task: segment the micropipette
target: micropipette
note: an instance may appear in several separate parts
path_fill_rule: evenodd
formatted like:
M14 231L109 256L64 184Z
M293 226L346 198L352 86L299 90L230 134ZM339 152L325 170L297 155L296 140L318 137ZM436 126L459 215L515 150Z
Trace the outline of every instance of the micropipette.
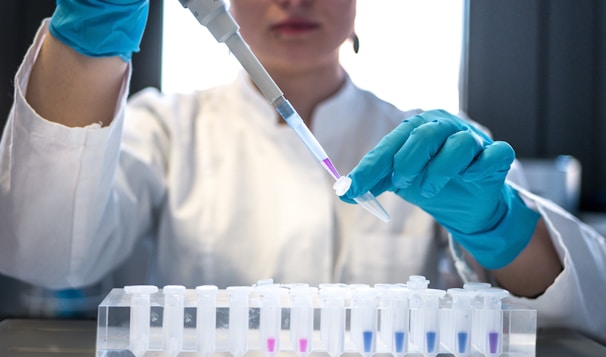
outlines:
M307 148L337 182L342 178L321 145L305 124L300 116L293 107L256 57L239 33L239 26L227 10L223 0L179 0L184 7L189 9L199 22L208 29L218 42L225 43L268 101L272 104L280 115L294 131ZM389 215L371 192L367 192L353 200L382 220L386 222L390 219Z

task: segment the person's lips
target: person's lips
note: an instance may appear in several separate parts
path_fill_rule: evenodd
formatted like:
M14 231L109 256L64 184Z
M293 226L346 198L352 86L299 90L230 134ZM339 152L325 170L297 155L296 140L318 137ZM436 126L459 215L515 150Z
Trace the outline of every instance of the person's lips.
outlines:
M315 22L309 20L297 18L292 18L279 22L271 26L272 31L273 31L286 35L300 34L309 32L314 30L318 28L319 24Z

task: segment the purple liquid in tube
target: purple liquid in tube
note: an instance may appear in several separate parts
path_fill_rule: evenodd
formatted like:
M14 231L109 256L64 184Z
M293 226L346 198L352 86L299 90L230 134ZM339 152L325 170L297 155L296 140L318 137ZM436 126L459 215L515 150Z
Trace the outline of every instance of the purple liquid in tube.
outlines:
M337 179L341 176L340 175L332 163L329 158L325 158L327 159L322 160L323 166L327 169L328 169L332 176L336 179Z
M489 352L492 354L496 354L498 350L499 341L499 337L500 337L498 332L489 332L488 336L489 342Z

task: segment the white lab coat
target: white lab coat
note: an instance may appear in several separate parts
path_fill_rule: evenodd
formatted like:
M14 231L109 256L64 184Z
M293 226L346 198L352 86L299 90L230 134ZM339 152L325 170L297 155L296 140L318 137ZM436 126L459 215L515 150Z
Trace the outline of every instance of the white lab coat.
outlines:
M132 283L181 284L191 287L202 284L249 285L268 276L279 282L306 282L312 284L335 281L355 283L404 282L410 274L422 274L432 279L439 279L440 239L436 238L434 221L426 213L390 193L378 198L393 218L387 225L361 208L341 202L333 192L331 178L243 75L233 84L187 95L163 95L153 90L141 91L126 104L128 77L124 81L113 123L108 127L69 128L41 119L24 99L30 72L46 29L45 22L17 74L14 106L0 144L0 272L50 288L86 285L140 263L151 241L151 272L141 268ZM601 236L553 204L520 190L525 200L542 214L566 269L539 299L519 299L539 310L540 325L566 325L601 337L606 327L606 314L599 313L606 290L606 246ZM337 94L316 109L312 130L342 175L349 172L369 149L411 112L404 112L347 82ZM470 278L464 264L458 264L463 278Z

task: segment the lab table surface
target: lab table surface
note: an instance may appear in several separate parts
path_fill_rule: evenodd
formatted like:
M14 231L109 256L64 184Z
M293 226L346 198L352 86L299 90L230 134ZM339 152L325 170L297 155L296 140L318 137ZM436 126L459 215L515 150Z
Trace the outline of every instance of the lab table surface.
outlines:
M48 357L55 356L78 357L95 357L96 321L90 320L42 320L8 319L0 322L0 357ZM540 330L537 337L537 346L536 357L606 357L606 347L592 340L577 332L560 329L550 329L548 330Z

